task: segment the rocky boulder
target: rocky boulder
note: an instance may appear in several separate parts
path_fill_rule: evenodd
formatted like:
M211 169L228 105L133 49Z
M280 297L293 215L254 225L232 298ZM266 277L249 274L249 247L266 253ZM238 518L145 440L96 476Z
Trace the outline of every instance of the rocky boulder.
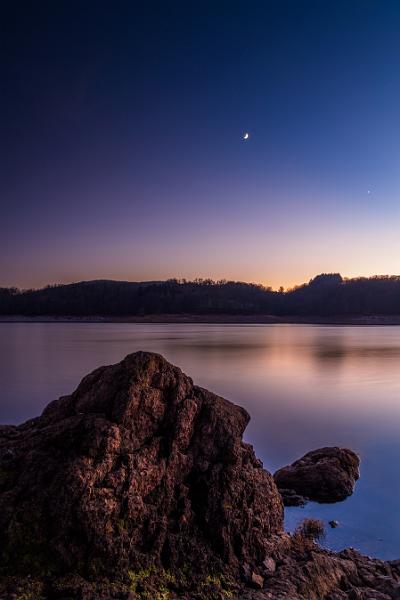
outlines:
M274 475L275 481L282 495L285 505L291 506L304 504L307 499L323 503L335 502L343 500L353 493L355 482L359 477L359 458L352 450L336 447L326 447L309 452L292 464L279 469Z
M50 403L41 416L16 427L1 427L0 435L0 574L11 576L37 575L56 576L72 572L93 581L99 577L122 580L142 572L181 572L194 566L197 574L222 573L236 575L242 562L253 566L265 559L265 540L283 530L283 505L272 476L262 468L250 445L243 443L242 436L250 417L245 410L193 384L191 379L160 356L152 353L139 352L128 356L119 364L99 368L84 378L75 392Z

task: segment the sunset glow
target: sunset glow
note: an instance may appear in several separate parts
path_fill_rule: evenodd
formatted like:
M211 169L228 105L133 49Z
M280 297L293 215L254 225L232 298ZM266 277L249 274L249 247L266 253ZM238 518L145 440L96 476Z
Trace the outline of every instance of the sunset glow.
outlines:
M25 287L95 278L134 280L207 277L261 282L273 287L298 285L320 272L341 272L344 277L398 272L399 249L398 108L400 102L399 39L400 12L396 3L339 2L326 6L316 3L258 3L251 12L242 4L230 6L228 24L224 5L206 4L203 14L193 4L135 11L128 3L120 14L100 3L93 14L64 3L46 3L46 16L36 5L27 10L23 21L17 20L11 7L4 37L8 62L4 73L5 105L1 116L4 153L2 159L1 284ZM74 31L74 46L70 44L71 27ZM255 135L243 128L248 123Z

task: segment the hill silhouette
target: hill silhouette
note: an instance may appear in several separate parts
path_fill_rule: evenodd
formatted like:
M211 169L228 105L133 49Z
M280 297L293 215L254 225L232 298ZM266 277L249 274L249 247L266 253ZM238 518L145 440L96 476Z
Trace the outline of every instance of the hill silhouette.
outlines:
M367 278L344 279L339 273L317 275L306 284L287 290L275 291L268 287L256 284L223 280L199 279L192 281L173 279L165 281L135 282L99 280L47 286L41 289L21 290L14 288L0 288L0 315L47 316L129 316L194 314L199 315L251 315L308 316L400 315L400 276L375 276Z

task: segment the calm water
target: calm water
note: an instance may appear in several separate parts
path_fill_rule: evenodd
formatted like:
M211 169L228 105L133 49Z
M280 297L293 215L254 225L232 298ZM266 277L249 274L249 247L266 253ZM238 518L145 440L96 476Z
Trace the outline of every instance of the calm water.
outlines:
M352 497L344 502L332 505L309 504L305 509L286 509L287 528L292 529L300 519L310 515L326 520L337 519L341 527L327 532L326 544L335 550L351 545L366 553L386 558L400 558L399 464L400 452L400 327L340 327L296 325L235 326L225 325L91 324L33 324L0 324L0 374L1 390L0 423L18 423L38 414L50 400L72 391L85 374L99 365L117 362L128 353L141 349L159 352L192 376L195 382L245 407L252 417L246 436L267 468L272 471L312 449L326 445L348 446L358 452L362 458L361 478Z

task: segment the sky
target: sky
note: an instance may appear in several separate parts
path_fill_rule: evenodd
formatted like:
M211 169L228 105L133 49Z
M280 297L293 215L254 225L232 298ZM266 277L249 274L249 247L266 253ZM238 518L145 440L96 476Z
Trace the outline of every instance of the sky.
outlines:
M259 282L276 287L302 283L320 272L340 272L345 276L399 274L400 236L400 3L396 0L253 0L133 1L23 0L2 6L1 30L0 141L0 286L38 287L50 283L97 279L142 280L207 277Z

